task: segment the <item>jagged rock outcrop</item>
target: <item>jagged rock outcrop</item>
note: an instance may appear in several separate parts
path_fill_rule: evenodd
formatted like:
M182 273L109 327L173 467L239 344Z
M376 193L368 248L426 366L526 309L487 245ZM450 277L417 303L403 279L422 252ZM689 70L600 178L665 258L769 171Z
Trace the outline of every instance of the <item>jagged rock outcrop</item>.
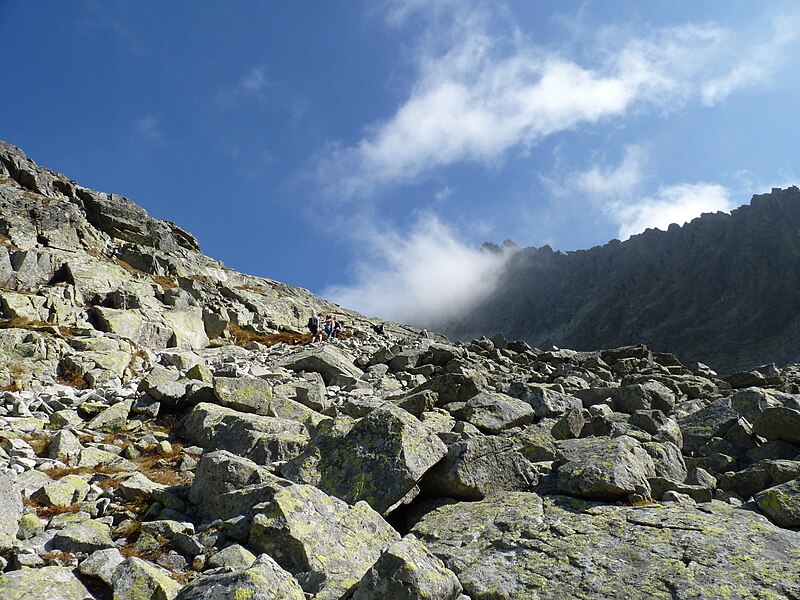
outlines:
M542 350L497 336L456 343L389 322L379 335L362 316L337 308L347 321L346 334L326 344L308 345L300 329L312 308L333 308L302 290L232 272L199 253L190 237L111 196L88 206L78 185L32 164L15 148L3 145L0 229L8 234L9 260L0 293L0 597L122 600L217 598L409 599L761 597L790 599L800 591L800 483L800 365L765 365L720 379L712 369L637 345L597 351ZM203 316L175 325L174 310ZM150 236L174 237L157 244Z
M800 189L791 187L753 196L750 203L728 213L705 214L683 226L671 225L667 231L649 229L623 242L616 240L589 250L554 252L549 246L516 250L495 291L466 315L433 325L454 338L468 339L496 331L541 347L556 346L588 350L644 343L655 350L673 353L686 364L699 360L724 373L747 369L762 363L786 364L800 360L795 340L800 330L800 213Z

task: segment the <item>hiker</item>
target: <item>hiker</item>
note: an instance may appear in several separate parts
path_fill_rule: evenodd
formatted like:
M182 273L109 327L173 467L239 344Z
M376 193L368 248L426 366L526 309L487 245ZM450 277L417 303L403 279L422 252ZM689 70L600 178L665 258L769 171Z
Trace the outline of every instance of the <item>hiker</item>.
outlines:
M343 332L344 326L343 321L336 317L334 317L334 321L333 334L334 337L340 338Z
M381 323L376 325L374 324L371 326L373 331L377 334L382 336L385 335L385 327L384 323Z
M333 337L335 320L332 315L328 315L325 322L324 327L324 332L327 336L327 341L331 341Z
M319 341L322 341L321 322L321 314L315 313L310 318L308 322L307 326L310 331L312 336L311 341L312 345L319 337Z
M428 332L427 329L422 329L419 334L420 337L424 338L428 338L430 337Z

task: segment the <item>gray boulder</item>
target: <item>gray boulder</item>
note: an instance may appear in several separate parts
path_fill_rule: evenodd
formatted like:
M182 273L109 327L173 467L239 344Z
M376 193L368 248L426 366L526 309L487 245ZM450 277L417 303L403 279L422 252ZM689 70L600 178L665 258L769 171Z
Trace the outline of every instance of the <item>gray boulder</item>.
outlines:
M541 385L518 383L512 383L507 394L531 405L536 417L553 417L560 416L574 408L582 408L582 403L580 399L549 388Z
M6 552L12 548L18 531L18 523L23 511L22 495L10 477L4 473L0 473L0 555Z
M389 402L385 404L357 422L348 433L334 443L327 443L324 435L313 443L300 455L282 468L282 475L293 481L314 485L332 495L351 503L364 499L378 512L386 514L411 490L427 471L447 453L447 448L441 440L412 415Z
M84 575L100 579L110 587L113 585L113 575L116 567L124 561L124 558L117 548L109 548L96 551L80 563L79 568L79 572Z
M465 420L480 429L490 433L498 433L510 428L532 423L536 416L533 409L529 403L523 401L504 394L493 392L481 392L469 400L468 400L463 410Z
M465 594L474 599L657 598L681 598L752 598L765 597L792 598L800 585L800 571L785 566L795 564L800 542L797 534L775 527L759 515L714 501L703 505L702 510L686 505L621 507L560 496L542 498L535 494L518 492L494 495L480 502L450 504L429 512L411 531L460 578Z
M208 403L200 403L192 409L184 421L181 430L186 439L210 451L224 449L261 464L288 460L298 455L308 442L309 437L306 429L302 423L271 417L245 413Z
M354 363L354 358L338 347L332 344L323 344L323 345L306 349L278 361L276 365L300 372L305 371L318 373L323 377L325 384L330 385L339 380L359 379L364 373Z
M53 547L66 552L79 553L91 553L115 546L108 525L89 519L80 522L69 524L58 532L53 539Z
M352 595L352 600L456 600L461 596L462 587L454 573L445 567L441 561L428 550L413 536L408 536L386 548L376 562L361 579Z
M315 572L321 574L316 580L321 582L321 589L312 591L318 599L338 599L370 569L386 548L399 539L399 535L374 511L364 502L358 502L351 506L309 485L292 485L278 491L253 518L248 545L258 553L264 552L273 557L280 566L295 575Z
M777 525L789 528L800 527L800 478L760 491L754 498L759 508Z
M292 575L283 569L267 554L261 554L253 565L245 569L202 576L182 589L174 599L178 600L304 600L305 596L302 589Z
M93 597L79 579L75 576L70 568L55 566L48 566L35 569L23 569L0 574L0 596L5 600L33 600L37 599L56 600L86 600Z
M136 557L130 557L120 564L115 571L112 582L114 598L122 600L173 600L182 587L179 583L170 578L169 571L150 562Z
M739 419L738 413L731 408L729 398L719 398L703 408L677 420L683 436L683 448L685 452L692 452L698 449L714 437L722 437Z
M496 437L479 437L451 444L445 457L429 470L421 483L422 490L428 495L436 497L448 497L461 500L479 500L495 492L504 491L530 491L538 482L538 471L518 450L512 440Z
M196 468L196 472L189 494L189 500L195 504L200 516L211 519L227 519L247 514L254 505L270 499L276 490L290 483L280 479L258 464L224 450L205 453Z
M249 376L239 377L215 377L214 382L214 391L220 405L237 411L262 415L270 415L270 405L272 398L272 388L268 382L260 378Z
M647 480L655 475L654 467L652 459L636 440L626 436L615 438L602 437L565 440L558 443L558 475L557 488L560 493L578 497L612 500L622 499L634 494L650 494L650 488Z
M758 416L753 423L753 433L769 440L782 440L800 446L800 411L781 406L767 408L762 412Z

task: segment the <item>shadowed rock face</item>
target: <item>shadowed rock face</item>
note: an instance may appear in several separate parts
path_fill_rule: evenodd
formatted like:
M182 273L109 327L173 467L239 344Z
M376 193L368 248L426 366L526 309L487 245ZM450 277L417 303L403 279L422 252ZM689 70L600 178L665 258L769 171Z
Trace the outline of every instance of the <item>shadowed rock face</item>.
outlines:
M707 365L684 366L673 354L654 353L643 345L587 352L564 349L543 351L499 335L463 343L389 322L380 334L364 316L327 304L301 289L235 272L196 251L191 240L121 197L93 192L29 162L18 148L0 146L0 598L238 599L485 600L528 598L800 598L800 533L800 365L765 365L720 379ZM323 345L304 345L301 332L310 313L330 310L344 316L348 334Z
M701 361L724 373L766 362L788 363L798 360L800 352L795 342L800 329L800 189L792 187L753 197L751 203L728 213L706 214L681 227L673 225L667 231L649 230L622 243L616 240L589 250L564 253L551 251L550 247L520 249L511 259L496 292L468 315L439 326L449 336L466 339L501 331L510 339L522 339L541 348L552 345L587 350L643 343L657 351L669 351L685 362Z

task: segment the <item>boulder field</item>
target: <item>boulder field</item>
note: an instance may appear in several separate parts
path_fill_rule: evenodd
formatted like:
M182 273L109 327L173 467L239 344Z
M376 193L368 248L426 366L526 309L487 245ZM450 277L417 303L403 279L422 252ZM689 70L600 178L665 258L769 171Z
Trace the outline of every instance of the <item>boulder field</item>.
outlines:
M800 365L763 365L722 377L701 363L683 364L674 356L637 345L592 352L537 348L499 335L457 343L392 322L378 335L371 320L318 299L305 290L237 273L201 254L194 238L173 224L154 219L125 198L88 190L35 164L13 145L0 146L0 598L71 600L417 599L476 600L556 598L800 598ZM345 335L329 343L309 345L303 328L312 311L337 312L345 322Z

